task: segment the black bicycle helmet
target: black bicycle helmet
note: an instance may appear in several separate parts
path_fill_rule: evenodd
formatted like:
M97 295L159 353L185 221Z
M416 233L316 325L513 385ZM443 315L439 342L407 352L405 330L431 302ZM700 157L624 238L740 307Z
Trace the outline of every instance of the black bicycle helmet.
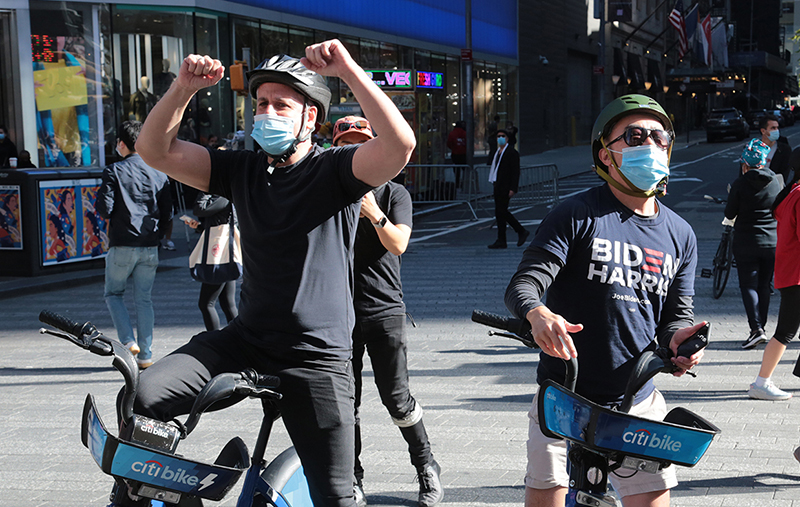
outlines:
M247 73L249 92L253 98L257 98L257 91L261 84L268 82L274 82L284 84L293 88L308 98L311 103L317 107L319 112L317 119L318 123L323 123L327 115L331 97L331 92L327 85L324 77L306 68L299 59L284 55L276 55L265 60L254 69Z

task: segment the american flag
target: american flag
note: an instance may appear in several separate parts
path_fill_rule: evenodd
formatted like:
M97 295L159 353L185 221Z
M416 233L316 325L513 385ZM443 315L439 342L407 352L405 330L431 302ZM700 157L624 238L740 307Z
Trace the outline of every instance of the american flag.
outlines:
M684 18L683 13L683 4L682 0L677 0L675 5L669 16L669 21L678 32L679 44L679 58L682 58L688 52L688 43Z

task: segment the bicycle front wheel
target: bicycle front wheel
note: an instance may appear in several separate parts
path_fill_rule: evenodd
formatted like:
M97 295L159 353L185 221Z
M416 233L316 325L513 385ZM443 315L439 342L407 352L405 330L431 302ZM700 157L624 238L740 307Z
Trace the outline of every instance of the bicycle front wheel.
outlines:
M713 278L712 294L714 299L719 299L723 293L729 278L732 262L732 243L730 234L724 233L721 241L714 259L713 273L712 280Z

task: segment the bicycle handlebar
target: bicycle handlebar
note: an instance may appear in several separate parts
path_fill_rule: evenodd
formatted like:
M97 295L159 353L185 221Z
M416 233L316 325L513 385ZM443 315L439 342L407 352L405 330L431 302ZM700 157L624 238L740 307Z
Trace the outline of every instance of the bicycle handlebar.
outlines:
M640 357L629 379L624 397L619 407L620 412L628 412L632 406L635 395L645 383L658 373L673 373L680 369L669 360L673 357L672 350L667 347L658 346L655 350L644 352ZM532 339L529 321L508 317L474 309L471 318L475 322L507 331L514 335L503 335L520 341L532 348L539 348ZM709 322L679 346L677 350L677 356L684 357L689 357L707 345L711 326ZM578 371L578 363L576 358L571 358L569 362L565 360L566 372L564 386L571 391L575 390Z
M133 405L138 387L138 379L139 369L134 357L127 348L117 341L109 339L99 332L91 322L80 324L64 316L46 310L41 312L38 320L63 332L64 334L50 331L43 329L39 332L44 332L66 340L97 355L104 356L113 356L112 364L123 376L125 383L125 389L120 408L120 416L124 424L129 423L133 417Z
M530 348L539 348L538 344L536 344L531 333L530 323L526 320L513 318L479 310L473 310L472 315L472 319L474 322L506 331L512 334L500 334L503 336L517 340L521 342ZM572 358L568 361L564 360L566 367L564 386L569 390L574 391L577 379L578 369L578 365L577 358Z

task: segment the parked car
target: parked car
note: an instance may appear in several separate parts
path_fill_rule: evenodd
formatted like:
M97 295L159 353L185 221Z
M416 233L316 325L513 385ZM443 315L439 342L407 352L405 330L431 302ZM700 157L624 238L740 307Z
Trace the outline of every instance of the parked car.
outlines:
M795 124L795 118L791 111L788 107L783 107L779 109L779 110L786 126L791 126Z
M753 110L748 114L747 119L753 129L759 130L762 125L764 117L768 114L773 114L765 110L761 109L762 110Z
M778 118L779 124L779 128L784 128L787 124L786 119L781 110L776 108L776 109L769 110L769 112Z
M707 141L709 142L729 136L734 136L739 140L746 138L750 135L750 125L739 110L735 108L713 109L707 120L706 125Z

